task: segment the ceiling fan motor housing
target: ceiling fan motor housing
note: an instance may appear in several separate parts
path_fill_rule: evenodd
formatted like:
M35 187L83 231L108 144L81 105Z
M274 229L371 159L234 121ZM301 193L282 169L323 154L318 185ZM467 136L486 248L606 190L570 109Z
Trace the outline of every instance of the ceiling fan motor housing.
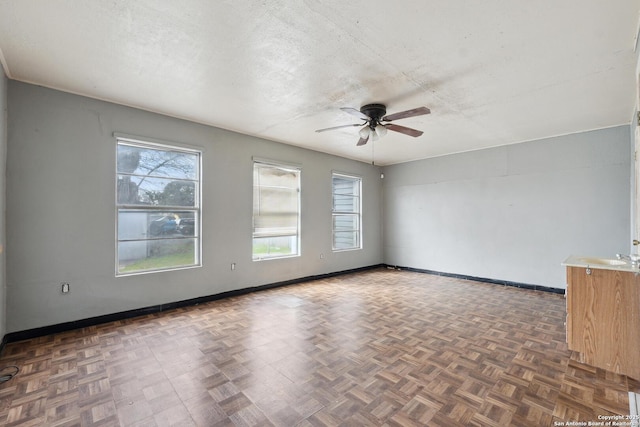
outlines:
M371 118L370 125L373 129L378 124L379 124L381 119L385 116L386 112L386 106L382 104L368 104L361 107L360 112L361 112Z

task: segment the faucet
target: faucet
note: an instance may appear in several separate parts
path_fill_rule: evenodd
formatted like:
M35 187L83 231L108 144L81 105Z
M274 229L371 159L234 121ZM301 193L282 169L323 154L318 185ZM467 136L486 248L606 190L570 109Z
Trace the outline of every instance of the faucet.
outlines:
M632 266L637 266L640 259L639 255L629 255L631 256L621 254L617 253L619 254L616 254L616 258L619 260L629 261Z

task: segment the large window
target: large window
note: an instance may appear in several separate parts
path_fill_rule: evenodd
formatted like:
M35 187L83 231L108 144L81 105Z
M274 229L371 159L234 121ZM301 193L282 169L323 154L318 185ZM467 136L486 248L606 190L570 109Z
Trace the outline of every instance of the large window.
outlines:
M117 144L117 180L116 184L117 226L117 275L122 275L189 267L200 265L200 152L161 144L147 143L118 137Z
M332 178L332 186L333 202L332 206L333 216L333 250L337 251L342 250L359 249L362 247L361 234L361 178L337 173L333 173Z
M299 255L300 203L300 172L299 168L268 163L269 162L255 161L253 176L253 259L256 260Z

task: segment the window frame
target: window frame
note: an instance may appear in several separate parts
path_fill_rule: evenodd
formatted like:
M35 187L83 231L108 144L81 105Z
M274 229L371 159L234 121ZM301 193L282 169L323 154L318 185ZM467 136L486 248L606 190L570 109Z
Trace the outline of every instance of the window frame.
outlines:
M122 277L189 269L202 267L202 184L203 154L200 148L174 142L157 140L151 138L135 137L114 133L115 141L115 198L115 277ZM193 182L197 192L194 199L194 206L153 205L120 203L118 196L118 183L120 175L126 175L118 170L118 149L121 145L146 149L180 153L196 156L196 162L197 172L194 179L175 178L176 181ZM193 264L122 272L120 265L120 243L136 241L160 241L162 240L194 240L194 255L195 259ZM148 234L146 238L128 239L120 239L120 213L130 211L146 212L149 214L167 212L191 212L197 220L194 224L194 236L188 236L152 237ZM166 179L172 177L159 177ZM137 175L132 173L131 177Z
M252 250L251 254L253 262L300 257L301 255L301 235L302 199L302 173L301 166L294 163L276 161L268 159L253 157L252 166L252 181L253 185L252 196L252 242L251 246ZM256 166L263 167L271 167L271 168L294 172L297 174L297 209L296 234L286 234L267 236L256 235L256 220L255 209L256 187L255 182ZM280 254L255 255L255 238L265 238L266 237L280 238L285 237L295 238L296 253Z
M331 190L332 230L332 252L340 252L358 250L363 249L362 215L362 193L363 181L362 177L357 175L335 171L332 171L331 178ZM357 212L336 210L335 207L335 198L336 194L334 180L335 177L356 181L358 186L358 195ZM340 215L355 216L357 219L357 229L350 230L357 233L358 239L357 245L355 246L344 248L336 248L335 243L336 239L335 218Z

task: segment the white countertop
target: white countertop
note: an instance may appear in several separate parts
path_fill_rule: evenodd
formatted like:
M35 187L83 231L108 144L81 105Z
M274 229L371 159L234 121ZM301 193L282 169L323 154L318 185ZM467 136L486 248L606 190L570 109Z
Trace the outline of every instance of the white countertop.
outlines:
M593 268L598 269L603 269L619 271L625 271L637 273L640 272L640 269L638 265L632 265L630 261L626 260L619 260L614 257L612 258L607 258L591 256L579 256L571 255L561 264L562 266L571 267Z

